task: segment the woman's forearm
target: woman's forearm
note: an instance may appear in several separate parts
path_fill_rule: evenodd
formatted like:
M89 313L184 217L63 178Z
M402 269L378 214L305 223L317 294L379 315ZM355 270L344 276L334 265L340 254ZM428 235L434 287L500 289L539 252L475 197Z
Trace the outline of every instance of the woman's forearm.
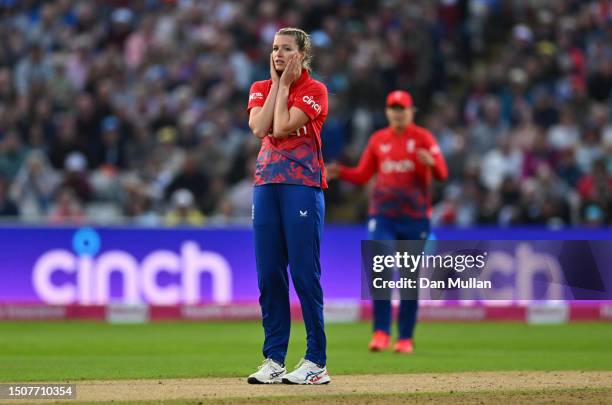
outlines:
M279 86L278 93L276 99L274 112L273 133L273 137L283 137L288 135L287 126L290 116L289 117L288 102L289 86Z
M278 83L273 83L267 98L261 110L256 113L249 121L249 126L256 137L261 138L267 136L273 121L276 101L278 90Z

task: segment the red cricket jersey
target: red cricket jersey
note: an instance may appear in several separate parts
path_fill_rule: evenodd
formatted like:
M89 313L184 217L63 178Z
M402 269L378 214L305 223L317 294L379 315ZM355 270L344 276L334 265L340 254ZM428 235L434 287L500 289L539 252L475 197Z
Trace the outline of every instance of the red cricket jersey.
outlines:
M294 106L303 111L310 119L307 124L288 136L281 139L277 139L269 136L263 137L261 148L258 156L254 180L255 185L274 183L296 184L316 187L327 188L322 153L321 131L328 112L328 95L326 86L322 83L311 78L307 70L303 70L301 76L291 85L288 97L288 109ZM248 105L247 109L263 106L272 86L272 80L257 81L251 86Z
M395 218L399 217L426 218L431 217L431 197L429 188L432 180L432 176L438 180L445 180L448 175L446 163L434 137L429 131L412 123L400 135L388 127L375 132L371 137L356 168L340 167L339 178L358 184L366 184L373 175L377 174L376 182L370 200L369 214ZM417 150L421 148L425 149L431 153L435 161L434 165L431 169L417 159Z

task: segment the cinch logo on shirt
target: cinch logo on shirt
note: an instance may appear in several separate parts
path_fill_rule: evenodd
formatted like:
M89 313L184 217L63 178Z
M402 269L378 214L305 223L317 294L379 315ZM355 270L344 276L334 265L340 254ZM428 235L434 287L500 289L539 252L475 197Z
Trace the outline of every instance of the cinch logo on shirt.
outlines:
M249 101L255 100L258 99L263 99L263 93L259 92L254 92L249 95Z
M414 164L410 159L395 161L397 160L390 160L388 159L382 162L381 169L382 173L403 173L414 170Z
M308 105L312 107L317 113L320 113L321 111L321 106L315 102L312 96L304 96L302 100Z

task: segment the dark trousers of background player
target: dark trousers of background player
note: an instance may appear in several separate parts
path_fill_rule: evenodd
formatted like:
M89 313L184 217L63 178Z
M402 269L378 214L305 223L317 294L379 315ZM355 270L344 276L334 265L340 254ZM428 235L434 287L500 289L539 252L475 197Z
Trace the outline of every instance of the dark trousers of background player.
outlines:
M404 218L389 218L382 216L371 216L368 222L368 236L370 240L426 240L430 231L430 220L427 218L420 219ZM417 322L418 306L418 300L401 300L398 315L398 325L399 339L411 339ZM383 331L390 335L391 329L391 300L382 300L378 299L373 301L373 331Z
M290 312L288 266L295 289L300 301L307 334L307 349L304 358L322 366L326 364L326 338L324 330L323 305L323 293L320 282L321 269L320 262L320 242L323 229L325 207L323 193L320 188L288 184L266 184L254 187L253 206L253 220L256 260L262 319L265 335L263 354L265 358L270 358L280 364L284 364L289 342L291 322Z

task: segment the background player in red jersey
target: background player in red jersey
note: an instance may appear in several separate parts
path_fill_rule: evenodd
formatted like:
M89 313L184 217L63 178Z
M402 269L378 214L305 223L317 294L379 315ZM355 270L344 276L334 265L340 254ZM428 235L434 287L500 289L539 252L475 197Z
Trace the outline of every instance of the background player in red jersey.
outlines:
M397 90L389 94L386 101L386 116L390 126L373 133L356 169L336 164L328 164L328 179L337 178L357 184L365 184L377 173L376 182L370 198L368 230L370 240L404 240L427 239L430 228L431 205L430 186L432 179L445 180L448 174L446 163L434 137L428 130L414 124L413 120L415 111L412 98L408 92ZM398 319L399 336L394 351L401 353L411 353L413 349L413 333L417 318L418 302L414 300L401 300ZM382 351L390 346L391 310L390 300L374 300L373 337L369 346L371 351Z
M276 33L270 58L270 79L253 83L248 97L249 125L254 135L262 140L255 172L253 202L253 221L256 261L262 318L265 335L263 348L264 362L248 379L249 383L325 384L331 382L326 367L326 340L323 315L323 294L320 282L320 244L324 215L324 202L322 189L327 187L324 172L320 134L328 110L327 89L324 84L310 77L311 44L309 35L297 28L283 28ZM284 363L288 347L291 322L287 265L296 291L299 298L307 333L307 349L304 358L293 372L286 374Z

